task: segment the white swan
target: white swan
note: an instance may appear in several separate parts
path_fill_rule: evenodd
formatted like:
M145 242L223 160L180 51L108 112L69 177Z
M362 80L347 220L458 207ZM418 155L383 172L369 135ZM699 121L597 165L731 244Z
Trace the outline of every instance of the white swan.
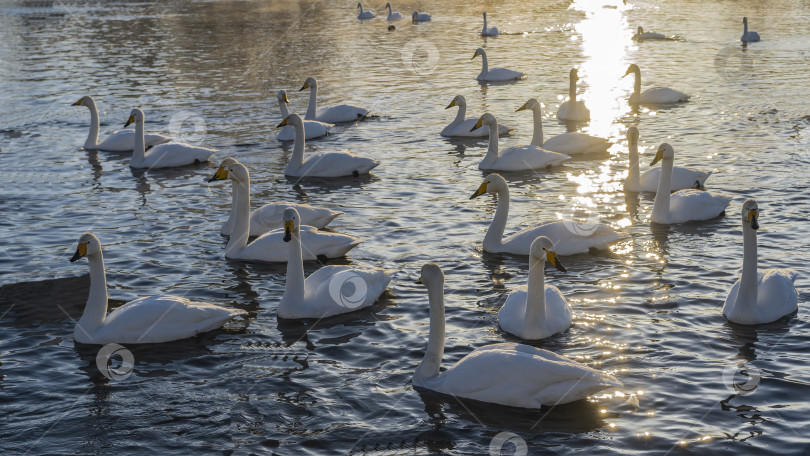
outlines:
M418 11L414 10L412 14L412 22L414 23L431 21L431 15L426 13L419 13Z
M651 105L662 104L670 104L687 101L690 97L689 95L669 88L650 88L641 93L641 73L639 67L635 64L631 64L624 76L626 76L632 73L635 77L634 90L629 100L629 104L647 104Z
M74 338L78 343L103 345L111 343L130 344L167 342L191 337L197 334L218 328L231 318L245 314L244 310L227 308L200 302L195 302L179 296L164 295L139 298L129 302L107 314L108 299L105 270L100 240L91 233L85 233L79 238L76 252L69 261L74 262L83 257L87 257L90 269L90 291L85 309L74 331Z
M627 132L629 155L629 169L627 178L625 180L624 188L629 191L634 192L657 192L662 168L658 167L649 169L640 175L639 166L638 142L639 134L637 127L630 127ZM694 188L701 188L712 172L707 173L674 166L673 165L671 185L671 191Z
M275 203L262 206L250 212L250 219L249 236L258 236L272 230L283 227L282 217L284 209L291 207L295 208L299 213L303 224L317 228L323 228L334 219L344 213L323 208L314 207L307 204L289 203ZM239 192L239 186L233 185L232 190L232 202L229 217L220 230L222 235L228 236L232 234L238 210ZM215 181L219 175L226 172L226 168L239 161L231 157L227 157L221 163L214 177L210 178L209 182ZM248 192L250 187L248 181Z
M487 19L486 12L483 12L483 27L481 32L481 36L498 36L499 34L497 27L492 27L488 28L487 25Z
M553 244L549 238L542 236L533 241L530 248L529 270L528 285L520 286L512 290L498 314L499 325L505 331L526 340L538 340L546 338L565 330L572 324L572 312L571 307L559 289L552 285L545 285L545 277L544 270L546 261L562 272L567 272L557 257Z
M667 36L663 34L655 32L645 32L642 26L638 26L636 34L631 38L636 41L659 40L668 40Z
M569 100L561 104L557 112L557 118L564 121L581 122L588 121L590 118L590 111L586 106L584 101L576 99L576 83L578 80L578 76L577 69L573 68L570 72L569 77Z
M483 126L477 129L472 129L477 122L478 118L469 118L465 119L467 106L465 97L462 95L456 95L449 105L445 109L453 107L458 107L457 115L453 121L442 130L441 136L448 137L485 137L489 136L489 126ZM499 123L498 128L499 135L508 134L509 128Z
M758 33L754 31L748 31L747 17L743 17L744 32L741 37L741 41L745 43L750 42L756 42L760 41L760 37Z
M361 3L358 3L357 6L360 10L360 12L357 17L357 18L362 20L367 19L372 19L376 17L376 16L373 12L369 11L364 11Z
M317 80L308 77L300 91L310 88L310 94L308 106L305 116L305 120L316 120L322 122L333 124L347 122L353 122L362 119L367 115L369 111L363 108L345 104L332 106L316 109L316 103L318 87Z
M374 168L379 165L379 160L354 155L348 151L336 152L317 152L304 159L305 137L305 131L304 122L299 115L293 113L284 119L279 126L292 125L295 129L296 135L292 154L290 160L285 169L285 175L296 177L339 177L352 176L356 177L362 174L367 174Z
M84 96L71 106L85 106L89 108L91 116L91 120L89 133L84 145L84 148L88 150L99 150L117 152L130 152L134 150L135 135L135 131L131 130L122 130L114 132L106 136L102 142L98 143L99 127L100 122L98 110L94 99L90 96ZM149 147L164 143L170 141L170 137L158 134L144 134L145 144Z
M442 372L440 372L445 342L444 275L438 265L429 263L422 267L420 281L427 286L430 309L430 330L426 353L413 375L412 384L416 387L425 388L441 393L495 404L533 409L567 403L582 399L608 388L622 386L621 382L614 377L560 355L527 345L512 343L498 343L479 347Z
M556 253L563 256L581 253L587 253L591 248L598 249L607 249L610 244L621 238L621 234L604 224L581 224L571 221L548 222L531 226L516 232L507 238L503 237L508 216L510 199L508 186L505 180L499 174L490 174L484 180L478 189L469 199L473 199L486 193L497 194L497 206L495 214L483 241L483 250L492 253L506 253L526 256L530 250L531 243L539 236L546 236L553 242Z
M576 155L599 154L605 153L611 145L608 140L601 138L577 132L565 133L552 137L544 141L542 121L542 111L540 103L535 99L531 98L526 103L516 110L516 112L528 109L532 109L533 115L534 127L531 145L541 147L546 150L566 154L572 156Z
M499 127L496 119L491 113L486 113L481 116L472 129L478 129L486 125L489 129L489 143L486 155L477 167L482 170L528 171L559 165L572 157L567 155L549 151L533 145L511 147L499 152L498 135Z
M655 157L650 166L655 165L658 161L662 161L662 168L652 214L652 222L660 224L676 224L691 221L709 220L723 214L730 201L731 197L693 189L686 189L677 191L671 194L671 188L674 157L674 150L669 144L664 143L659 146Z
M385 4L388 9L387 21L393 21L402 19L404 17L398 12L393 12L392 9L390 2Z
M742 213L743 249L743 264L741 277L736 281L729 292L723 307L723 313L726 318L734 323L751 325L773 322L798 310L798 294L793 283L798 275L795 270L783 269L770 269L758 270L757 243L757 234L759 214L758 203L753 199L748 199L743 204Z
M218 170L209 182L227 179L231 180L234 187L233 191L238 192L236 218L231 236L225 248L225 257L229 259L269 262L286 262L288 258L288 249L283 241L284 229L270 231L258 237L253 242L248 243L250 224L250 195L249 185L250 179L248 170L243 164L236 162L222 170ZM336 258L344 256L350 250L363 241L347 235L319 231L310 226L305 226L302 231L303 253L305 260L315 260L322 256L329 258Z
M525 74L501 67L491 68L488 67L488 61L486 53L483 48L478 48L473 55L472 59L480 55L482 58L482 69L476 79L483 82L498 82L513 81L521 79Z
M286 208L283 213L284 231L284 240L288 245L287 273L285 291L277 310L278 317L288 319L322 318L350 312L370 306L383 294L392 278L392 273L381 268L366 266L327 266L319 269L304 279L299 215L294 208Z
M313 139L325 136L329 134L330 130L333 125L326 123L313 120L308 120L304 122L305 128L306 139ZM279 102L280 111L283 119L290 115L287 107L289 101L286 90L279 90L277 97ZM276 137L280 141L292 141L295 137L295 132L293 126L284 126Z
M131 113L124 127L134 122L136 126L135 131L135 146L129 166L133 168L162 168L179 167L208 161L217 150L194 146L188 144L171 142L157 145L146 151L144 143L144 113L136 107Z

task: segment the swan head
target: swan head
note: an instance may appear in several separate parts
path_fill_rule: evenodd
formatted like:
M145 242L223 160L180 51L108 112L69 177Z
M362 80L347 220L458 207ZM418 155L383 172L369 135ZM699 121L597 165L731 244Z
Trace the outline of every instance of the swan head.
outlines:
M497 174L494 173L487 176L483 181L477 190L473 194L469 199L473 199L486 193L497 193L502 190L509 188L504 178Z
M540 108L540 104L535 98L531 98L519 108L514 112L516 112L528 109L531 109Z
M650 164L650 166L654 166L657 163L662 160L667 161L674 161L674 150L670 144L666 143L662 143L659 147L653 160Z
M486 17L487 13L485 12L482 13L484 19L486 19Z
M291 125L295 127L303 127L303 120L300 115L296 114L297 113L292 113L283 119L281 123L276 126L279 128L287 125Z
M474 126L470 131L473 131L480 128L484 125L490 126L490 129L495 128L497 132L497 121L494 115L488 113L484 113L478 120Z
M391 5L389 1L387 4L386 2L385 8L391 8Z
M639 132L637 128L635 127L629 127L627 131L626 136L628 140L629 143L637 143L639 136Z
M574 69L571 69L569 75L570 79L574 81L578 81L579 80L578 75L578 71L576 68L572 68Z
M412 20L415 21L418 19L418 14L419 14L417 10L414 10L412 14Z
M284 242L289 242L292 238L293 234L298 234L300 227L300 218L298 213L295 208L289 207L284 210L283 215L284 236L283 238Z
M417 281L417 283L426 285L428 288L435 286L443 287L445 278L443 271L439 265L435 263L426 263L421 269L421 273L420 277Z
M452 107L466 107L466 100L464 96L462 95L456 95L451 102L445 109L448 109Z
M481 56L486 56L486 53L484 49L479 47L480 48L477 48L471 60L480 55Z
M759 215L758 202L754 199L748 199L743 203L742 216L742 223L744 228L747 226L754 230L758 230L759 226L758 221Z
M209 183L215 181L227 179L228 175L227 169L234 164L239 163L235 158L231 157L227 157L221 162L219 167L215 173L212 177L208 179Z
M553 242L548 237L540 236L533 241L530 247L530 256L532 259L539 260L544 262L547 261L558 270L562 272L567 272L566 268L559 261L557 253L555 252Z
M624 76L623 77L628 75L631 74L640 74L640 68L635 64L630 64Z
M282 90L284 89L278 91L277 97L279 102L282 103L290 103L286 90Z
M358 1L357 7L361 9L362 11L362 4L359 2Z
M315 78L309 77L311 78L307 78L304 84L300 90L298 91L302 91L306 89L311 88L317 89L317 81ZM360 6L359 2L357 6Z
M128 119L124 126L124 128L135 122L143 122L144 118L144 116L143 111L138 108L133 108Z
M743 21L742 22L747 25L747 17L743 17Z
M95 104L94 99L90 96L84 96L70 106L85 106L89 107Z
M210 182L229 179L238 183L249 183L250 178L248 169L242 164L231 158L232 161L226 166L221 166L215 173L213 177L208 180ZM224 163L230 159L226 159L222 162Z
M88 232L85 233L79 238L76 251L73 256L69 260L70 262L74 262L85 256L97 254L101 251L101 245L99 240L93 233Z
M644 33L643 27L642 26L638 26L637 31L637 32L639 35Z

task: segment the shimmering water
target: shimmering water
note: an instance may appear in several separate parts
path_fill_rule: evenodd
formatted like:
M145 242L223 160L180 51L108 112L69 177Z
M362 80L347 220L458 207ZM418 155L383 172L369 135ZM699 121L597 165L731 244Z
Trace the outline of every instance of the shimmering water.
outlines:
M5 454L277 453L282 454L490 454L490 444L501 431L515 433L531 453L799 454L810 451L807 293L809 121L810 5L803 1L631 2L626 6L601 2L428 2L394 5L405 15L414 9L434 14L432 23L415 26L403 20L389 33L384 19L358 23L354 2L231 2L3 3L0 12L0 225L0 446ZM447 272L447 366L480 345L514 339L498 330L495 316L509 289L525 282L528 268L524 258L482 254L479 246L495 207L494 198L467 199L483 178L477 167L487 143L447 141L437 134L456 112L443 109L457 93L466 95L470 116L489 111L517 130L502 142L509 146L531 141L531 114L513 112L531 96L545 103L547 136L566 130L552 116L568 91L567 74L578 65L582 92L594 119L582 129L616 141L607 158L574 161L555 170L508 176L513 195L509 228L569 215L608 223L630 235L607 252L563 258L569 273L547 272L573 305L576 323L565 333L535 344L616 374L626 386L592 400L535 413L459 402L414 391L409 380L427 345L428 311L425 289L413 283L423 262L437 261ZM216 167L213 163L169 171L130 171L127 155L83 151L89 112L69 105L89 93L101 110L102 133L121 128L133 106L145 109L148 130L174 133L219 149L214 161L232 155L252 169L254 202L298 201L345 211L330 227L365 239L345 262L380 265L397 271L390 293L373 309L318 323L279 323L274 312L283 292L285 268L225 261L219 228L229 205L229 187L203 183ZM82 314L87 284L85 263L67 263L80 233L93 230L103 242L113 304L162 291L247 310L250 318L195 339L155 346L131 346L136 366L127 380L108 380L95 366L96 348L73 343L73 320ZM288 89L294 110L304 112L307 96L296 91L310 75L319 79L321 104L348 102L368 107L376 116L309 145L310 150L350 150L382 160L372 177L338 182L288 181L282 174L292 146L276 142L277 89ZM678 164L714 171L707 188L735 196L727 216L714 221L650 230L651 199L623 193L621 184L627 164L625 132L633 124L641 131L642 164L664 140L675 146ZM795 318L753 329L729 324L719 310L742 265L741 233L736 214L745 198L756 197L761 206L760 265L799 268L800 310ZM665 85L691 94L692 102L670 109L632 113L626 103L633 81L622 77L629 62L641 66L644 86ZM486 47L491 64L526 72L528 79L511 85L485 87L475 83L481 60L469 61L477 46ZM633 43L630 38L637 26L686 37L682 42ZM500 30L516 33L484 41L476 35L482 10ZM743 49L738 42L743 14L764 40ZM745 380L742 370L759 379L752 394L736 395L729 379ZM632 392L640 399L638 411L625 403Z

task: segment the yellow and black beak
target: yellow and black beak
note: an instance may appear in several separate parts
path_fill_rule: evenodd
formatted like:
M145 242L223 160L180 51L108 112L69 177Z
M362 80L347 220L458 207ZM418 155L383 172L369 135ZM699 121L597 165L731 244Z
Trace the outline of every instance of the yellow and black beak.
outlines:
M125 122L124 128L128 127L131 124L135 121L134 115L130 115L126 123Z
M292 220L288 220L284 222L284 229L285 233L283 239L284 242L288 242L291 240L294 227L294 221Z
M758 230L759 226L758 221L758 209L751 209L753 210L748 210L748 220L750 223L750 227L754 230Z
M452 107L457 106L456 104L456 100L455 99L444 109L448 109Z
M524 103L520 108L516 109L515 113L516 112L517 112L527 109L527 103Z
M478 55L477 51L476 51L471 59L471 60L478 56Z
M472 129L470 130L471 132L477 129L482 127L483 123L483 119L481 118L480 117Z
M71 105L72 106L81 106L83 101L84 100L80 99L79 100Z
M72 257L69 260L71 263L76 261L85 256L86 256L87 252L87 243L79 243L77 247L76 251Z
M308 82L307 80L299 91L302 91L309 88Z
M216 181L224 180L228 178L228 170L223 167L220 167L211 178L208 179L208 183Z
M289 99L286 93L284 93L282 99L285 103L290 103Z
M558 270L562 272L567 272L566 268L562 265L558 258L557 254L553 251L547 250L546 253L546 258L548 262Z
M287 125L288 123L289 116L287 117L285 117L280 124L278 124L276 128L280 128Z
M621 77L624 77L632 73L631 72L630 68L629 67L628 69L624 75Z
M414 283L419 284L423 284L423 282L421 274L420 275L416 282Z
M483 182L476 191L472 195L469 199L471 200L483 194L487 191L488 182Z
M659 162L663 157L663 149L658 149L658 150L653 160L650 164L650 166L653 166Z

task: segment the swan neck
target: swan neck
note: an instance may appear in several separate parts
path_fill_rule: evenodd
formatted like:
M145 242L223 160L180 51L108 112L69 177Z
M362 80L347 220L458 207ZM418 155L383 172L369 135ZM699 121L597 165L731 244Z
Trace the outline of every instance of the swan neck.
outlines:
M641 74L640 69L635 69L634 72L634 93L638 96L640 96L641 90Z
M482 61L482 68L481 72L478 77L481 77L486 76L488 73L488 61L486 53L482 53L481 55Z
M91 100L89 105L90 115L91 115L90 128L85 144L85 149L96 149L98 145L98 139L100 124L98 109L94 100Z
M102 326L107 312L107 289L106 276L102 253L100 252L87 256L90 272L90 287L89 294L85 309L82 316L77 325L76 331L82 336L89 338L98 328Z
M572 103L576 102L576 81L574 78L570 78L569 85L569 98Z
M444 306L443 283L428 285L428 295L430 308L429 313L430 327L428 344L425 355L423 359L417 368L415 376L424 379L430 379L438 376L443 356L445 337L445 311Z
M668 223L670 212L670 201L671 185L673 165L673 160L666 159L662 161L661 170L657 192L655 197L652 218L653 222Z
M758 300L758 285L757 254L757 235L756 231L744 225L743 228L743 241L744 245L742 274L737 296L737 303L754 307Z
M233 192L236 198L236 208L235 223L225 250L226 257L236 257L240 251L246 247L249 236L250 218L250 184L241 182L233 181Z
M533 114L533 120L534 124L533 135L531 145L541 147L543 143L543 137L542 114L541 109L539 105L532 108Z
M305 120L316 120L316 109L317 87L315 84L310 87L310 95L307 110L305 116Z
M233 228L235 223L236 217L238 210L237 204L238 198L238 185L232 185L232 194L231 207L228 219L225 223L224 227L226 232L233 235Z
M488 124L489 130L489 144L487 152L481 164L486 169L494 165L499 157L498 132L498 126L496 121L491 124Z
M508 216L510 200L509 192L508 188L503 188L497 192L497 204L495 214L492 220L489 228L484 238L484 250L489 251L496 251L502 245L502 241Z
M460 123L464 121L466 116L466 105L458 105L458 109L457 114L453 122L453 124L455 124Z
M538 258L532 257L530 264L525 320L526 325L533 326L542 325L545 320L546 310L544 275L545 258Z
M295 134L293 150L288 166L297 169L301 169L303 162L305 143L305 134L303 122L299 125L295 125Z
M747 20L743 22L744 26L744 31L743 36L746 36L748 32Z
M283 119L288 117L289 113L287 105L283 100L279 100L279 105L282 118Z
M639 161L638 146L636 141L630 141L629 146L629 170L627 179L627 183L635 189L638 189L640 186L640 180Z
M144 129L144 118L135 121L135 127L134 146L133 151L132 162L137 163L143 162L145 159L145 152Z
M284 302L293 305L304 302L305 286L305 282L302 253L302 249L299 230L295 230L292 234L288 249L287 270L287 274L285 288Z

